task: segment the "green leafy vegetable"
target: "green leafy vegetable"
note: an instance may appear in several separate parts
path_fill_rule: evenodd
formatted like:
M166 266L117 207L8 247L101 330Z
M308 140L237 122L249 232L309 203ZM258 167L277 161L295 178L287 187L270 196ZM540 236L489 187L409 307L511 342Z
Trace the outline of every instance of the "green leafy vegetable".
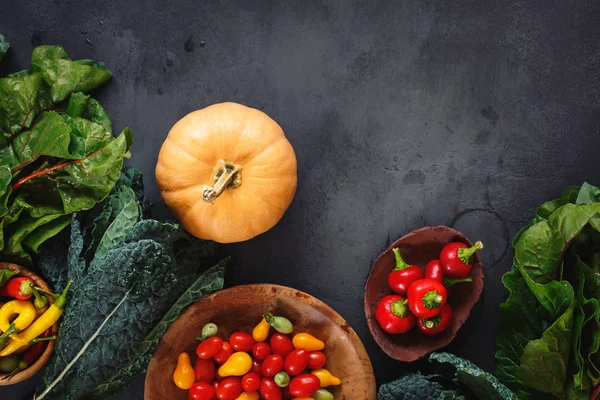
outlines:
M1 63L10 46L9 42L6 39L1 33L0 36L0 63Z
M89 209L108 195L120 176L124 158L129 156L129 148L132 143L131 133L126 129L115 139L112 134L112 125L104 108L95 100L83 93L96 88L110 79L112 75L103 64L87 60L72 61L61 46L40 46L33 49L30 69L0 79L0 248L3 252L3 259L29 264L42 243L57 234L69 224L70 214ZM0 51L4 42L0 35Z
M377 400L463 400L466 399L455 390L446 389L440 384L434 381L429 380L428 377L418 374L412 374L403 377L397 380L383 385L378 389Z
M192 303L223 286L225 268L227 261L216 244L191 237L176 224L145 219L142 213L139 172L126 169L112 193L90 211L73 216L68 254L66 258L45 256L51 250L45 245L36 264L53 286L70 278L76 281L61 325L55 353L45 370L42 385L38 388L37 399L105 398L117 392L127 384L132 376L144 373L153 351L169 325ZM51 244L65 239L65 235L59 235Z
M597 359L600 342L599 320L600 278L600 215L600 189L585 182L581 187L566 189L560 198L545 203L537 209L535 218L520 231L514 239L515 255L512 270L502 278L509 297L500 307L500 331L497 337L497 377L514 391L520 399L540 399L549 398L572 399L587 399L600 378Z

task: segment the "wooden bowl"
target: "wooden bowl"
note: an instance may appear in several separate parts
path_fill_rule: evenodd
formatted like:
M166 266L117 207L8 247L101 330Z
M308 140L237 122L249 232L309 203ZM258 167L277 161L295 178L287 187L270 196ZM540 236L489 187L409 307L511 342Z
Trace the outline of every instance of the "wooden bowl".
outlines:
M217 292L190 306L170 327L162 338L150 362L145 381L145 400L187 400L187 392L175 387L172 377L180 352L187 352L195 363L195 349L198 343L196 339L205 324L209 322L216 323L219 327L219 337L226 338L235 331L243 331L251 333L252 329L261 319L263 313L268 312L289 318L294 324L295 332L309 332L326 343L324 352L328 356L326 367L343 381L340 386L327 388L335 395L336 400L376 400L376 385L370 360L358 336L345 320L331 308L319 300L298 290L282 286L267 284L239 286Z
M55 340L50 340L45 350L35 363L23 371L7 379L3 379L7 374L0 374L0 386L4 386L16 384L24 381L30 378L38 372L48 361L54 349L55 344ZM10 269L14 271L18 271L18 275L32 279L36 286L48 291L52 291L52 290L41 277L24 267L10 263L0 262L0 269ZM55 324L52 328L52 335L56 335L58 330L58 324ZM53 298L47 296L50 305L54 302Z
M370 331L377 343L386 354L395 359L407 362L411 362L421 358L432 352L449 344L456 336L458 331L470 315L471 310L480 297L483 287L483 276L481 259L477 253L473 257L474 263L472 271L473 283L461 283L454 286L449 290L448 304L453 308L453 321L447 330L437 335L429 336L423 334L416 328L407 333L398 335L391 335L382 330L375 318L376 307L380 299L385 296L393 293L389 287L387 281L388 274L395 268L395 260L392 249L396 247L400 249L401 254L406 263L424 266L430 261L438 258L440 252L445 245L454 241L460 241L472 247L472 243L464 235L454 229L444 226L425 227L410 233L397 240L375 260L366 282L364 301L364 309Z

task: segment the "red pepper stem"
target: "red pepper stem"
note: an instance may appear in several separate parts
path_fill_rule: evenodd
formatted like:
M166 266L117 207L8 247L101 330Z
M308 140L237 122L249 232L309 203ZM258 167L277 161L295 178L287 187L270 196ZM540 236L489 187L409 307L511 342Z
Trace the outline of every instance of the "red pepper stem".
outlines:
M58 300L59 295L51 292L39 287L36 286L34 287L38 292L51 297L56 300L57 298Z
M33 285L32 281L28 280L23 280L19 286L19 291L22 296L31 296L33 293Z
M429 318L424 318L423 320L423 324L426 328L431 329L436 328L440 321L441 321L441 317L439 316L435 316L437 317Z
M34 305L37 310L41 310L45 308L48 304L48 299L40 293L40 292L34 285L30 283L29 287L35 298L34 303Z
M481 241L477 241L472 247L468 248L459 248L457 252L458 256L458 257L463 263L467 265L470 264L471 258L476 251L483 249L483 244Z
M391 303L391 308L392 314L396 316L401 318L405 318L408 313L407 300L399 300Z
M436 291L438 290L433 290L425 293L422 299L423 305L429 309L433 309L438 308L443 300L443 297Z
M45 337L39 337L34 339L29 342L29 345L32 345L39 342L44 341L48 341L57 339L57 336L55 335L51 336Z
M471 276L468 277L460 279L456 279L445 277L444 278L444 285L449 288L456 284L461 283L467 282L471 282L473 281Z
M394 254L395 258L396 265L393 271L400 271L406 269L410 267L410 265L404 261L402 257L398 248L393 248L392 250Z

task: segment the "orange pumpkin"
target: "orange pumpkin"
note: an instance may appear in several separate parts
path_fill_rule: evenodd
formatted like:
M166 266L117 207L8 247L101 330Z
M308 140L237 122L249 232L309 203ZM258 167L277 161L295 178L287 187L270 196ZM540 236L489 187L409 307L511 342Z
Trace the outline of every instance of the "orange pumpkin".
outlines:
M223 243L237 242L247 240L270 229L280 220L292 201L297 185L297 165L294 151L280 126L262 111L234 103L220 103L188 114L173 126L161 148L156 169L156 180L163 199L170 210L189 232L197 237Z

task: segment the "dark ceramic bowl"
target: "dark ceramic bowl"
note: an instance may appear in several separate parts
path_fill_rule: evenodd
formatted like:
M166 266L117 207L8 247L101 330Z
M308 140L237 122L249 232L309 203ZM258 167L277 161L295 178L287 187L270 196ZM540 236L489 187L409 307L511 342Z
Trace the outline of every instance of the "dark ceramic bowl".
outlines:
M455 229L444 226L425 227L410 233L397 240L376 259L367 279L364 298L364 309L370 331L377 343L386 354L395 359L407 362L412 362L448 345L456 336L459 329L468 318L473 307L480 297L483 287L483 276L481 259L477 253L473 256L474 264L472 271L473 283L461 283L454 286L449 290L448 304L453 308L453 320L447 330L437 335L431 336L424 335L416 328L405 334L391 335L382 330L375 318L376 307L380 299L389 294L393 294L387 283L388 274L395 268L395 261L392 249L396 247L400 249L401 255L406 262L424 267L429 261L438 258L440 252L445 245L454 241L460 241L472 247L472 242Z

